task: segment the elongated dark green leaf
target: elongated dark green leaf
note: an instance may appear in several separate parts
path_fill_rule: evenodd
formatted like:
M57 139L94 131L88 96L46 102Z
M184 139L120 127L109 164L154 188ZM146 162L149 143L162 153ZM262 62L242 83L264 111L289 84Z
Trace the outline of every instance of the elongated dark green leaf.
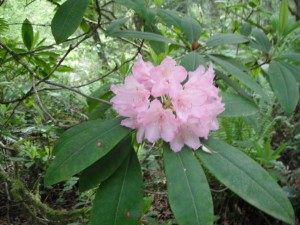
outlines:
M22 37L24 45L25 45L28 50L31 50L32 46L33 46L34 38L33 28L29 20L27 19L25 19L22 25Z
M178 154L171 151L168 144L163 145L164 150L163 154L165 171L167 180L167 184L168 196L171 208L179 225L213 225L213 205L209 187L205 175L199 162L195 156L193 151L185 146Z
M70 36L74 33L79 26L81 22L88 5L89 1L90 0L68 0L62 4L59 8L55 14L53 19L51 23L51 27L52 33L56 42L56 43L60 43L66 40Z
M161 53L165 52L166 46L164 42L150 41L149 42L151 46L151 47L157 55L161 54ZM161 35L161 32L160 31L155 25L151 24L150 25L146 24L145 25L144 29L146 32L150 32L152 33Z
M222 92L224 93L221 93L222 99L222 101L225 105L225 111L219 116L223 117L243 117L247 116L252 115L258 112L258 109L256 105L252 102L247 99L235 94Z
M281 3L279 18L279 30L282 34L283 33L287 24L288 18L288 14L289 12L287 0L282 0Z
M113 22L107 27L105 32L109 35L109 34L115 32L113 31L118 31L129 19L129 17L124 17L126 18L119 19Z
M64 133L54 147L55 158L48 169L45 176L45 181L46 185L50 185L70 178L70 177L86 168L98 160L105 155L121 141L125 136L129 134L130 130L120 126L121 118L114 118L116 119L104 120L96 120L83 123L71 129Z
M297 66L288 62L281 62L279 63L283 64L284 67L290 71L290 72L294 77L297 81L300 86L300 66Z
M113 175L113 174L120 166L129 153L132 149L131 141L131 137L130 135L123 140L112 150L102 158L87 168L81 173L79 181L80 189L81 192L88 190L95 187Z
M176 44L176 42L172 40L161 35L148 32L133 31L129 30L125 30L123 31L116 31L109 34L109 36L114 37L132 38L144 39L147 40L163 42L172 43Z
M231 79L226 75L219 70L217 69L215 69L216 76L220 78L235 90L238 94L247 99L251 101L253 98L246 92L245 92L244 88L241 87L239 83L236 82Z
M92 225L103 225L136 225L140 224L138 220L140 216L143 206L142 183L142 173L136 153L132 150L128 157L123 162L119 169L108 179L101 184L96 194L93 206L90 223Z
M196 52L192 52L184 56L181 60L181 65L185 67L188 71L195 71L198 67L200 65L205 63L205 62L204 58L198 53Z
M297 82L294 77L291 73L289 69L287 68L282 64L273 60L270 64L268 74L271 85L274 92L277 98L285 113L290 114L293 112L297 105L299 98L299 88Z
M295 219L293 209L286 195L271 176L256 162L239 150L218 139L209 138L209 140L201 142L209 149L216 153L208 154L202 151L196 151L196 154L207 169L221 182L243 199L254 206L268 214L289 224L294 224Z
M282 54L277 58L287 59L289 60L300 61L300 53L292 52L286 52Z
M251 40L249 45L252 47L267 53L268 52L269 52L271 48L271 44L268 38L265 33L256 28L254 28L251 33L251 35L254 39Z
M201 29L200 24L196 20L189 16L184 16L181 20L181 29L184 33L186 35L187 39L190 43L193 43L194 41L199 39L201 33Z
M212 47L222 45L233 44L237 44L249 42L249 38L245 37L247 36L236 34L218 34L211 37L207 40L206 45L208 47Z
M174 26L178 28L181 28L181 18L178 14L178 12L169 10L159 9L158 10L158 15L166 24L170 26Z
M226 60L226 58L221 56L221 57L214 55L208 55L210 59L219 65L224 69L235 77L240 81L246 85L247 87L251 89L257 94L264 98L267 98L266 95L261 87L253 80L252 80L250 76L249 76L239 68L231 62L234 59Z

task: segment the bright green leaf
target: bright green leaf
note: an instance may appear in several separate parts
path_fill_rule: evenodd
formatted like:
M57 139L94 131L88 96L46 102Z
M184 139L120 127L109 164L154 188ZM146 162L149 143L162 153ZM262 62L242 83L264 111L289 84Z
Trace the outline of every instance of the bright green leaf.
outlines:
M181 30L183 31L187 38L190 43L193 43L194 41L199 39L201 32L201 28L199 22L194 19L193 18L188 16L184 16L181 20Z
M197 155L205 167L222 183L247 202L268 214L289 224L294 224L295 219L293 209L286 195L273 178L256 162L239 150L218 139L209 138L209 141L202 141L202 144L210 150L216 153L209 154L202 151L196 151Z
M258 109L256 105L252 102L247 99L235 94L222 92L221 94L222 98L222 101L225 105L225 110L221 115L220 113L220 117L243 117L247 116L252 115L258 112Z
M194 154L193 150L185 147L178 153L171 151L168 144L164 144L164 149L163 153L165 172L167 180L167 188L170 205L178 224L183 225L213 225L213 205L210 190L205 175L201 166Z
M247 36L236 34L218 34L211 37L207 40L206 45L208 47L212 47L222 45L233 44L237 44L249 42L249 38L245 37Z
M205 62L204 58L198 53L196 52L192 52L184 56L181 60L181 65L185 67L188 71L195 71L198 67L200 65L205 63Z
M67 179L91 165L104 156L120 142L125 136L129 134L130 130L119 125L122 118L114 118L116 119L104 120L95 120L83 123L65 132L57 142L52 152L55 154L55 158L48 169L45 176L45 182L47 186Z
M298 84L294 77L291 73L289 69L284 66L284 64L282 64L273 60L270 64L268 74L269 79L273 90L275 94L278 99L279 103L282 107L285 113L290 114L294 111L297 105L299 98L299 89Z
M143 205L142 182L142 175L141 170L137 156L132 148L131 152L123 162L119 169L108 179L101 184L97 192L93 203L93 207L91 215L90 224L93 225L105 224L110 225L136 225L140 224L138 220L139 220Z
M30 50L32 49L34 40L34 34L32 25L28 19L25 19L22 25L22 36L23 42L27 49Z
M129 153L132 149L131 141L131 137L130 135L123 140L112 150L102 158L87 168L80 174L80 178L79 182L80 186L80 191L82 192L90 189L95 187L107 179L118 169Z
M281 3L279 18L279 30L282 34L283 33L287 24L288 18L289 9L288 8L288 4L287 0L282 0Z
M52 33L55 39L56 43L61 43L65 41L70 36L74 33L79 26L81 22L88 5L89 1L90 0L68 0L62 4L59 8L55 14L53 20L52 18L51 27Z

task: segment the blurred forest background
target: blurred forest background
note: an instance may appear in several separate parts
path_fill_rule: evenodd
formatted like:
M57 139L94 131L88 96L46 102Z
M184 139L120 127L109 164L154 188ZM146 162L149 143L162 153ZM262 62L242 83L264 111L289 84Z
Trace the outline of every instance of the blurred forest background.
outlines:
M79 192L77 176L53 186L44 186L43 178L52 158L52 148L59 136L66 130L86 120L115 117L115 113L97 98L109 101L113 94L108 91L111 83L121 83L129 72L138 52L142 53L145 59L158 64L167 54L179 60L185 53L192 50L209 51L203 47L207 39L215 34L224 33L247 33L256 28L264 33L275 51L289 50L300 53L300 30L298 25L289 35L279 38L276 34L276 22L280 9L280 0L246 0L148 0L148 6L174 10L193 17L201 24L201 39L191 48L186 42L183 48L171 44L167 46L159 42L153 43L145 42L140 39L121 37L109 37L104 32L110 23L119 18L130 17L123 29L138 30L144 29L143 21L134 11L112 1L106 0L99 1L91 0L80 27L68 40L60 44L56 44L51 32L51 22L56 10L64 1L54 0L0 0L0 225L9 224L87 224L90 207L94 196L94 191ZM267 81L262 77L258 81L272 100L270 104L260 104L258 114L242 118L220 118L221 127L217 134L229 143L242 149L269 171L288 195L293 205L296 215L300 215L300 107L299 103L294 113L288 116L282 112ZM165 179L163 175L163 167L159 151L151 146L146 145L139 154L144 176L144 199L145 211L141 220L143 224L177 224L167 202ZM249 205L216 181L213 177L209 177L215 210L215 224L225 225L234 224L276 225L283 224ZM213 50L217 53L236 58L251 69L253 77L258 77L271 60L271 56L259 49L252 49L235 46L221 46ZM290 25L300 23L300 0L289 0ZM158 23L159 33L174 40L181 40L180 31ZM292 59L294 72L300 75L300 59ZM30 71L42 75L41 80L35 80ZM26 42L26 35L32 36L32 42ZM98 29L89 36L84 36L92 29ZM225 84L219 81L218 86L225 88ZM253 116L259 122L254 123ZM33 27L32 33L28 25ZM160 48L167 49L162 52Z

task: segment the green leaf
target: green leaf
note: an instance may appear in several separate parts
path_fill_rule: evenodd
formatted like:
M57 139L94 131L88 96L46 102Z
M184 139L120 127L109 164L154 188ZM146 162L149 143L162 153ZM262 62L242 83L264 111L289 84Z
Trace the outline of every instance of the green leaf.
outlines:
M252 47L262 51L266 53L270 51L271 47L271 44L268 38L265 33L256 28L254 28L251 33L252 38L253 37L249 44Z
M151 46L151 47L157 55L158 55L165 52L166 46L164 42L150 41L149 42ZM161 33L158 28L154 25L152 24L148 25L146 24L144 28L144 29L146 32L150 32L152 33L161 35Z
M281 62L279 63L283 64L284 67L289 70L292 75L293 75L296 80L297 80L298 84L300 84L300 66L297 66L287 62Z
M114 1L130 9L133 9L136 13L142 17L146 14L147 8L146 9L146 4L145 0L116 0Z
M199 22L194 19L193 18L188 16L184 16L181 20L181 29L184 33L186 35L187 39L190 43L193 43L194 41L199 39L201 32L201 28Z
M168 196L171 208L179 225L213 225L213 205L210 190L205 175L201 166L194 154L193 150L185 147L179 152L177 153L171 151L168 144L164 144L164 149L163 153L165 172L167 180L167 184Z
M27 49L30 51L32 48L34 40L34 34L32 25L28 19L25 19L22 25L22 36L23 42Z
M168 10L158 9L158 15L167 25L172 26L179 28L181 28L181 18L178 14L178 12L172 10Z
M235 94L223 92L219 94L222 96L222 101L225 105L225 110L221 115L220 113L220 117L243 117L252 115L257 113L258 111L258 107L252 102L247 99Z
M288 14L289 12L287 0L282 0L281 3L279 18L279 30L282 34L283 33L287 24L288 18Z
M110 92L111 83L106 83L101 86L95 91L91 94L92 97L99 98L101 99ZM91 112L94 108L100 104L102 104L95 100L88 98L87 97L86 101L88 105L88 111Z
M65 132L54 146L53 153L55 157L47 171L45 177L45 182L47 186L67 179L91 165L104 156L120 142L125 136L129 134L130 130L120 126L121 117L108 120L95 120L83 123Z
M297 105L299 98L299 88L297 82L294 77L291 73L289 69L284 66L284 64L282 64L273 60L270 64L268 74L269 79L273 90L277 98L285 113L290 114L294 111Z
M135 225L140 224L138 220L139 220L143 205L142 182L142 173L136 153L132 150L128 157L123 162L119 169L108 179L101 184L97 192L93 203L93 207L91 215L90 224L93 225L105 224L110 225Z
M172 43L176 44L176 42L172 40L161 35L148 32L144 32L129 30L124 30L120 31L116 31L109 34L108 35L112 37L116 37L131 38L135 38L148 40L162 42Z
M81 192L91 189L95 187L113 175L114 172L118 169L129 153L132 149L131 141L131 137L130 135L127 137L119 143L116 147L103 157L99 160L86 169L81 173L79 181L80 189Z
M292 52L286 52L282 54L277 58L283 59L286 59L300 62L300 53Z
M52 33L57 44L64 42L70 36L74 33L79 26L83 18L85 12L88 6L89 0L68 0L62 4L59 8L55 14L53 20L52 18L51 27Z
M185 55L181 60L181 65L185 67L188 71L195 71L198 67L198 66L202 64L203 65L205 64L205 60L204 59L199 53L195 52L191 52L191 53Z
M267 97L262 88L249 76L234 64L238 62L230 58L222 56L214 55L208 55L209 58L220 66L235 77L240 81L246 85L247 87L251 89L257 94L264 98L268 98Z
M247 202L268 214L289 224L294 224L295 219L293 209L286 195L281 188L271 176L256 162L239 150L218 139L209 138L209 141L202 141L202 144L210 150L216 153L208 154L202 151L196 151L197 155L205 167L222 183Z
M116 31L120 31L119 30L129 19L129 17L124 17L126 18L119 19L113 22L108 26L106 27L106 31L105 31L107 35Z
M208 47L212 47L222 45L233 44L237 44L249 42L249 38L243 35L233 34L218 34L211 37L207 40L206 45Z
M251 34L252 28L250 24L246 22L244 22L244 24L243 22L239 28L241 34L245 36L249 36Z

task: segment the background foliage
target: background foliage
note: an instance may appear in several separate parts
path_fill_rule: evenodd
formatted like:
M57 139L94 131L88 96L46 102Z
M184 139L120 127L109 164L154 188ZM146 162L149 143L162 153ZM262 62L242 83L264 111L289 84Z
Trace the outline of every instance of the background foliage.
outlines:
M20 224L25 220L38 224L83 224L101 217L105 221L106 210L100 216L96 210L91 212L92 199L98 208L103 206L100 198L108 202L114 201L108 193L112 184L118 193L118 180L127 177L130 184L131 175L124 174L124 168L131 166L131 173L139 177L138 184L142 182L135 151L142 167L144 188L144 200L135 204L143 205L143 210L132 218L138 218L142 224L189 224L185 217L180 215L182 209L176 201L176 190L168 190L173 212L177 215L175 220L167 201L165 174L174 169L163 166L161 148L147 144L141 146L128 144L132 141L126 129L111 143L115 148L98 163L78 174L84 168L81 158L70 158L69 163L53 161L53 164L63 165L59 173L53 165L47 172L45 186L44 177L55 154L72 154L72 149L78 149L85 162L94 163L95 156L88 153L90 148L81 147L72 137L80 131L80 137L83 144L94 135L113 126L115 120L103 127L98 119L110 119L117 116L106 103L113 96L109 89L111 83L122 83L126 75L130 74L132 64L139 51L148 60L158 64L168 55L174 57L189 70L194 70L200 64L212 61L216 66L216 84L221 89L223 98L228 106L220 119L220 130L213 135L240 149L266 169L280 185L289 198L297 215L299 211L299 149L300 139L299 108L300 54L300 5L300 1L245 1L241 0L221 1L110 1L48 0L18 1L2 0L0 10L0 172L1 189L0 196L1 207L0 220L10 224ZM246 203L216 180L218 172L214 172L214 177L204 168L210 187L203 188L203 193L211 192L214 205L214 218L206 218L216 224L267 224L282 224L279 220L270 217ZM83 179L101 168L107 169L94 181ZM199 152L200 161L210 170L210 162L203 153ZM70 138L68 145L69 152L60 153L64 140ZM200 174L204 172L194 162L189 166ZM175 162L164 148L163 159ZM180 158L190 160L191 155L183 151ZM110 140L117 133L112 130L104 139ZM125 145L127 154L121 155L119 148ZM103 188L95 194L95 188L102 181ZM218 141L214 144L208 142L207 147L218 148ZM101 147L102 141L90 147L96 149ZM115 221L124 220L121 213ZM238 191L224 183L239 196ZM84 126L93 128L86 132ZM130 196L138 191L125 193ZM115 173L114 179L106 179ZM116 144L125 137L122 143Z

